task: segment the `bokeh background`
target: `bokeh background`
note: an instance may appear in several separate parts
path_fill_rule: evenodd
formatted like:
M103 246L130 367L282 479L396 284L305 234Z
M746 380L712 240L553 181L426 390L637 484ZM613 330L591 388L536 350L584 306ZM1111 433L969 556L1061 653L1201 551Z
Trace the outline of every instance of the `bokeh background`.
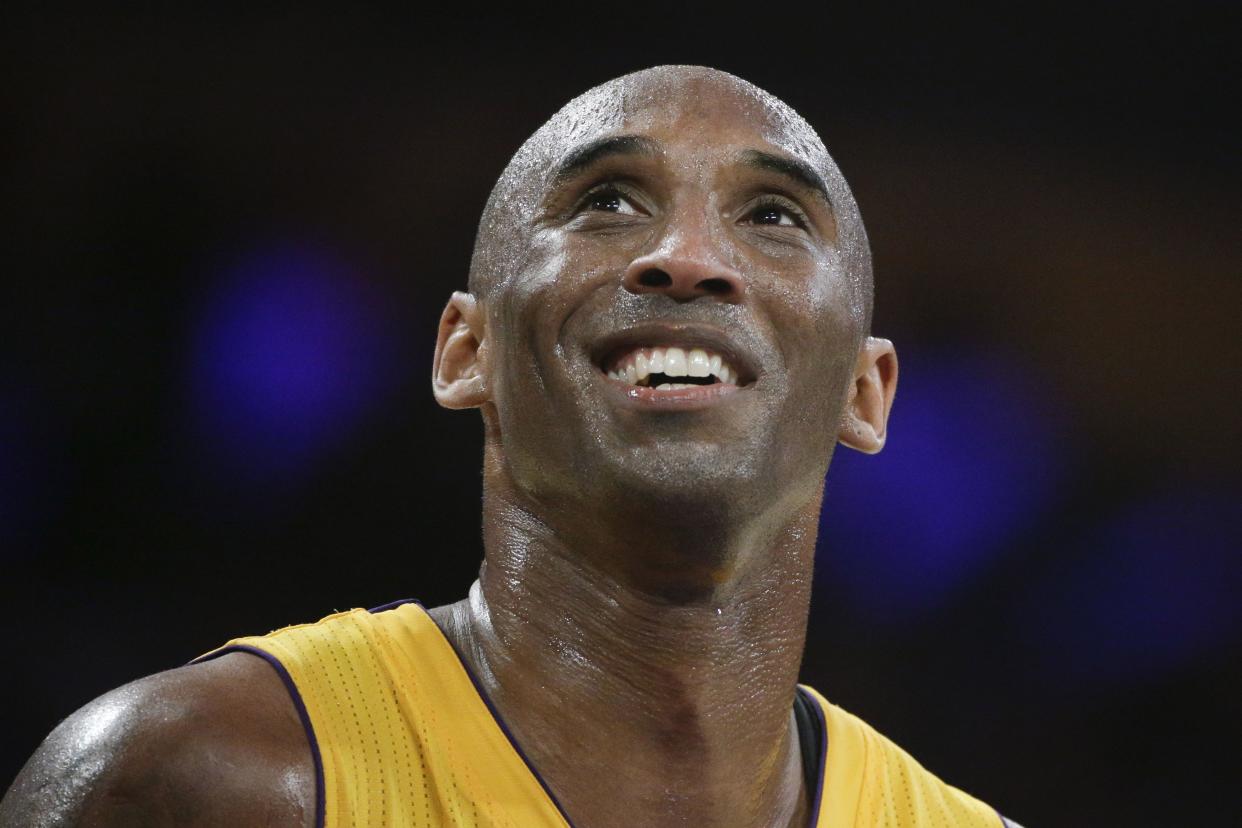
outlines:
M1212 825L1236 811L1238 764L1230 749L1242 740L1242 564L1238 514L1242 447L1236 392L1242 300L1238 135L1226 118L1238 101L1236 4L1191 2L1155 13L1129 3L1023 12L804 9L792 6L650 14L614 7L520 17L259 9L96 14L6 13L2 45L4 258L0 313L0 582L8 675L1 684L0 789L58 721L108 688L183 663L231 638L410 596L432 606L464 595L479 565L480 429L475 414L439 411L428 390L434 328L447 293L464 285L477 219L491 185L518 144L564 101L593 84L654 63L703 63L733 72L778 94L816 125L856 191L874 248L878 289L874 332L897 343L902 370L886 451L871 458L840 449L828 479L804 680L877 726L940 775L1028 825Z

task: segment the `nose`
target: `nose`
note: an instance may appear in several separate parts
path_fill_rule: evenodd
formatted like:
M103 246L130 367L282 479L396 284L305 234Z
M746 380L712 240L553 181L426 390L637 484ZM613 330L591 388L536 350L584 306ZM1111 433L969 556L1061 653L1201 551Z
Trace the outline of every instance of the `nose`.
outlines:
M703 297L711 297L729 303L741 303L744 294L745 282L741 274L720 256L718 247L706 228L672 228L657 249L634 260L622 275L622 287L633 293L662 293L679 302L689 301Z

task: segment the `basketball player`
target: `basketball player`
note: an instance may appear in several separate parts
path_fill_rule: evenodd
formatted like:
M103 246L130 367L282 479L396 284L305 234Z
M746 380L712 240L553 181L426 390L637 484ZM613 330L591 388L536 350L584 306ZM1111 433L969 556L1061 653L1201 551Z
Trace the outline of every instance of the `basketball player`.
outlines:
M483 213L466 291L452 294L441 319L433 369L433 393L445 408L479 408L485 429L483 525L485 559L467 599L431 609L409 600L234 640L182 667L127 684L86 706L57 727L24 768L0 807L0 826L581 826L1002 827L997 810L937 778L873 728L797 680L807 625L813 559L825 474L836 444L870 454L882 449L898 374L893 344L869 335L872 301L870 253L854 198L814 130L787 105L743 80L705 67L669 66L637 72L592 89L565 106L519 149L496 185Z

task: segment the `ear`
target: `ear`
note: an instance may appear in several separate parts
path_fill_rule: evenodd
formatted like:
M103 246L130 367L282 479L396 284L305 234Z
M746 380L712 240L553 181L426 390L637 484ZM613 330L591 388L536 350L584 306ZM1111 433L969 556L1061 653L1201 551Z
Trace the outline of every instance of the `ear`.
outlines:
M869 454L878 453L885 445L887 421L895 393L898 373L898 364L894 346L889 340L868 336L860 349L855 369L854 380L847 399L837 440L848 447Z
M476 408L488 400L484 324L484 315L475 297L468 293L457 291L452 294L441 316L433 362L432 384L434 396L439 404L450 409Z

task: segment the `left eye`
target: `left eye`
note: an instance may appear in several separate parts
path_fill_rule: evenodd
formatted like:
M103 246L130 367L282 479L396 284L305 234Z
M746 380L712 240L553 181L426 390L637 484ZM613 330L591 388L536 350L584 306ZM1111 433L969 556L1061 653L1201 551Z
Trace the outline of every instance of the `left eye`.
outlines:
M799 223L791 210L779 205L763 205L753 210L750 215L753 222L757 224L785 226L798 226Z

